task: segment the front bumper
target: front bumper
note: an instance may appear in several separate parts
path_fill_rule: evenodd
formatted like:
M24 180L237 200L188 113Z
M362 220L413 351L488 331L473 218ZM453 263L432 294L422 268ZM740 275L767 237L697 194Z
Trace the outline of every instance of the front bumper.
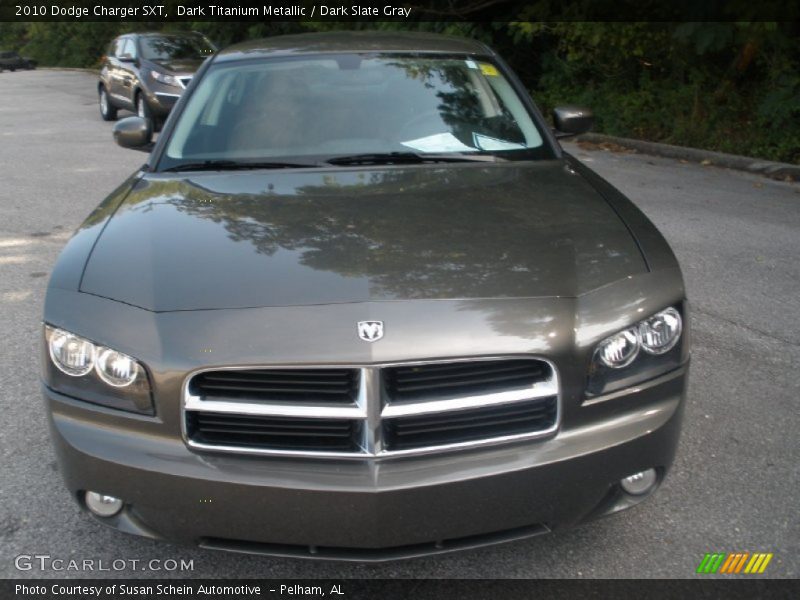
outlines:
M168 85L158 82L149 81L142 87L149 107L153 115L159 118L165 118L180 98L184 90L183 88Z
M152 92L147 94L148 105L153 115L160 118L166 117L180 98L180 94L172 91L166 92Z
M86 489L121 497L127 503L121 515L101 521L129 533L222 549L277 555L370 561L411 557L515 539L566 527L635 504L643 498L626 496L616 483L625 476L654 466L662 478L672 462L678 440L688 366L612 398L579 408L588 417L575 426L562 428L553 439L413 458L346 460L248 457L190 451L180 438L145 434L119 425L118 413L79 402L44 388L56 449L68 489L80 502ZM613 417L608 418L608 403L614 403ZM592 412L607 418L592 420Z

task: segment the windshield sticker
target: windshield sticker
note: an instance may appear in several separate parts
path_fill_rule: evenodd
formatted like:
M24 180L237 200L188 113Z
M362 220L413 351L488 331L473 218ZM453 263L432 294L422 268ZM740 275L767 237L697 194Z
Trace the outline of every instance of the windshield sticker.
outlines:
M489 77L495 77L499 75L497 68L493 65L488 63L480 63L480 69L482 74Z
M473 151L476 149L461 143L452 133L447 132L407 141L400 143L419 152L460 152Z
M527 147L523 144L517 143L494 138L477 133L473 133L473 142L476 148L483 150L492 151L507 150L524 149Z
M466 66L471 69L478 69L478 65L473 61L468 59L468 60L465 61Z

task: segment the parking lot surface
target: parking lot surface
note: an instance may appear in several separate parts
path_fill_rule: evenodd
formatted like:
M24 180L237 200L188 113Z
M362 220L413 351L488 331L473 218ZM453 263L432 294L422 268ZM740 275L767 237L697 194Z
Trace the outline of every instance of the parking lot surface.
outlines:
M800 343L800 184L778 182L738 172L640 155L586 150L569 143L566 147L629 196L661 228L680 260L688 286L693 330L693 362L682 438L674 469L657 495L634 509L575 529L515 543L463 553L376 566L323 563L219 553L132 537L104 528L79 511L62 484L50 443L39 388L39 351L42 305L48 276L59 250L91 209L146 159L144 153L118 148L111 139L111 124L101 121L96 107L95 76L82 72L42 70L0 74L0 392L0 577L118 576L311 578L316 577L502 577L692 577L705 552L771 552L775 555L764 576L800 577L800 523L797 516L800 493ZM95 560L95 571L17 570L15 557L38 554L64 559ZM143 571L151 559L192 561L192 571ZM107 568L119 558L127 562L122 570L96 571L101 559Z

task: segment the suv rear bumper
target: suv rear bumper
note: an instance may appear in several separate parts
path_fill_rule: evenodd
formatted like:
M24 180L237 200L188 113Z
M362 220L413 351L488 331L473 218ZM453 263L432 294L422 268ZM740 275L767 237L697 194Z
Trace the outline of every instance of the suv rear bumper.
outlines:
M50 408L53 436L67 487L82 505L83 491L91 490L120 497L127 503L121 514L100 522L130 533L227 550L289 556L367 561L388 560L467 548L520 538L570 526L637 503L649 495L634 497L622 493L618 480L648 468L657 468L661 480L672 463L679 435L687 367L638 388L625 398L609 399L624 408L614 418L562 430L552 439L471 451L402 459L296 459L237 456L190 451L179 437L154 437L118 427L100 426L93 414L103 412L44 388L44 394Z

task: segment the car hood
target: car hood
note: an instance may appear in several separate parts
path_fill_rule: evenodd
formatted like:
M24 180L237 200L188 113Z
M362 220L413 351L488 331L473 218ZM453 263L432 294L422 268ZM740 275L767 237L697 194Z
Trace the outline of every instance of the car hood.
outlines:
M168 174L146 174L138 181L103 230L87 262L80 290L154 311L283 306L413 299L572 297L647 270L641 253L622 220L586 181L557 160L532 163L427 165L410 167L355 168Z

